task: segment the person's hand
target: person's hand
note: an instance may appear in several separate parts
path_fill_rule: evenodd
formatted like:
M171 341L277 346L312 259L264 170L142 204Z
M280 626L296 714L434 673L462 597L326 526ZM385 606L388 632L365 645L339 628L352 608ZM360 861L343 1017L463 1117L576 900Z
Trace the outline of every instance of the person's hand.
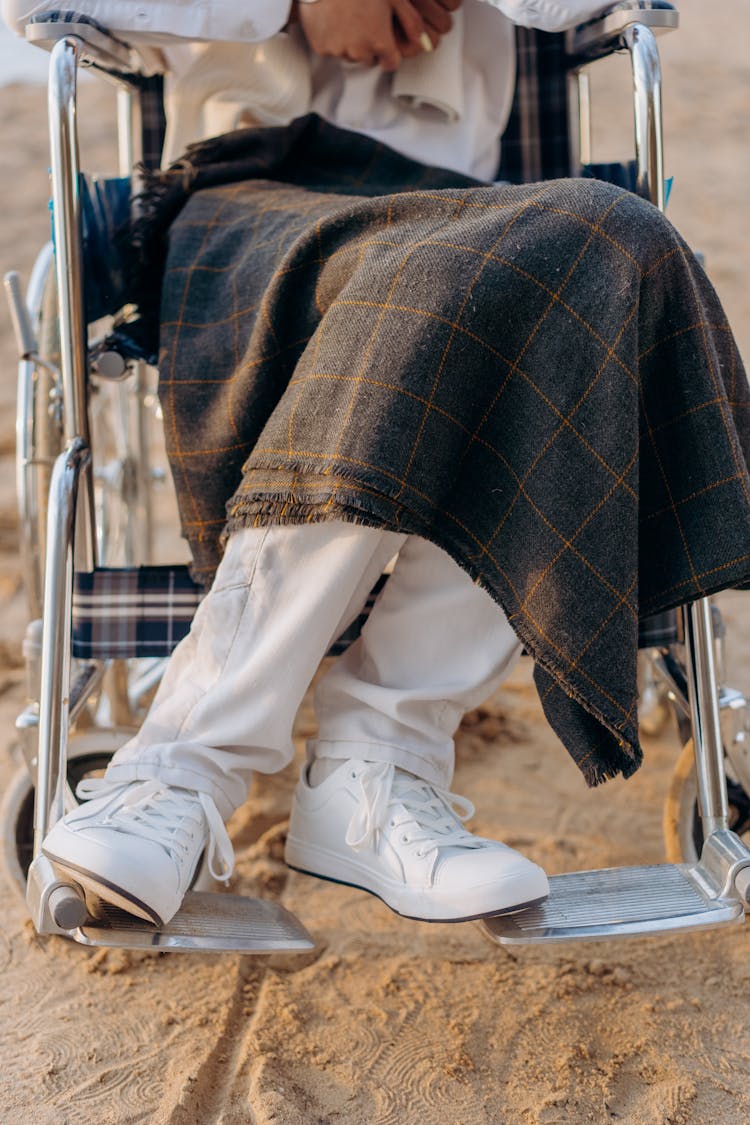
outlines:
M438 45L439 39L452 28L452 19L450 13L460 8L463 0L411 0L411 4L417 11L424 21L433 47Z
M450 30L452 26L451 12L457 10L464 0L411 0L412 6L423 19L426 29L427 43L422 35L417 43L412 39L407 39L397 25L397 41L403 57L411 57L425 50L432 50L438 45L440 38Z
M296 5L296 14L309 45L319 55L339 58L369 66L378 65L385 70L396 70L402 60L436 46L442 34L450 28L450 17L447 5L459 6L460 0L418 0L428 6L428 17L423 16L413 0L361 0L355 5L349 0L316 0L316 3L300 3Z

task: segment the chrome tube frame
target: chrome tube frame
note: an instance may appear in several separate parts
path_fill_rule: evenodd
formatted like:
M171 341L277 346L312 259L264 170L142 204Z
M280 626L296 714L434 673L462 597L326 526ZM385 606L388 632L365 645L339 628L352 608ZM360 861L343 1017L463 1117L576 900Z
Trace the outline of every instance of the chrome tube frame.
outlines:
M44 587L37 785L34 819L34 853L38 855L42 840L53 823L63 814L71 670L70 646L73 561L75 547L78 490L89 461L89 431L87 405L88 354L84 303L78 149L76 123L77 66L80 47L78 39L69 36L57 42L51 54L48 103L51 152L53 220L60 342L60 374L62 386L64 451L55 460L48 500ZM86 547L91 565L95 562L94 513L91 474L86 472Z
M82 44L77 38L69 36L58 41L51 52L48 96L53 220L60 342L60 360L63 407L63 434L66 445L79 438L90 448L87 398L88 360L87 333L84 299L80 171L76 118L77 110L77 70ZM86 566L96 566L95 517L92 475L86 474L86 522L82 525L85 532Z
M153 558L153 504L152 491L154 482L151 449L150 415L147 403L150 392L147 365L141 361L134 363L132 394L135 400L133 447L137 453L134 467L133 500L136 510L136 528L139 542L131 547L140 565L150 563Z
M97 565L97 553L93 474L90 470L90 442L88 402L88 345L84 295L80 177L76 120L77 70L84 53L84 44L75 35L59 39L51 51L48 105L51 158L54 239L60 345L60 372L65 450L55 462L48 500L47 536L43 598L44 618L42 638L37 785L34 825L35 856L48 829L63 815L67 772L67 741L71 715L71 604L74 561L89 568ZM130 175L131 165L125 170L124 163L138 157L141 150L140 98L126 78L120 85L119 128L121 172ZM130 435L140 451L146 443L145 373L141 364L130 381L129 395L135 395L135 433ZM143 530L150 551L151 524L150 507L143 513L143 477L139 475L139 532ZM87 689L99 682L104 670L94 669L84 678ZM79 488L84 485L84 508L78 503ZM25 427L32 413L25 402Z
M686 673L692 725L699 807L705 840L711 833L728 828L728 808L715 655L710 603L707 597L683 607L683 619L685 635Z
M56 43L50 58L49 111L54 241L59 307L64 438L69 442L80 436L89 445L88 420L86 406L87 372L87 337L84 305L78 146L76 123L77 62L81 44L74 37L68 37Z
M686 661L686 677L692 726L700 811L705 839L728 828L728 807L721 732L719 689L715 656L713 625L709 598L702 598L682 608ZM652 29L635 23L624 31L621 41L630 53L633 77L635 141L637 177L636 191L664 212L666 204L665 196L660 61L655 37Z
M138 539L138 563L150 563L153 553L153 508L151 500L152 472L148 411L145 400L149 392L146 363L139 361L132 365L132 376L123 386L122 407L128 420L135 414L134 424L129 436L135 451L135 459L132 503L136 504L136 524ZM119 174L133 180L133 194L137 196L140 178L136 169L143 157L143 125L139 90L134 87L120 87L117 94L118 152ZM131 414L130 403L135 406Z
M72 578L76 505L81 472L87 467L89 456L88 445L80 438L75 438L55 462L48 502L48 526L44 597L45 610L42 641L37 787L34 818L34 855L39 854L42 840L50 828L64 813L64 785L69 718Z
M640 24L636 24L627 28L623 35L623 42L630 54L633 78L636 174L636 190L639 195L649 200L663 212L665 207L663 144L660 60L655 36L651 29Z
M676 8L662 9L642 9L636 0L632 0L631 6L626 7L616 4L609 10L602 11L597 18L589 20L566 33L566 45L568 54L580 60L591 62L608 55L622 46L623 37L629 28L636 25L660 34L675 29L679 26L679 13Z
M590 164L592 160L591 143L591 103L589 74L582 70L578 70L575 74L577 90L578 111L577 150L574 175L580 174L580 166Z
M141 159L141 146L139 142L141 133L140 122L140 107L139 100L133 96L133 91L126 87L119 87L117 91L117 124L118 146L118 170L120 176L129 176L136 162Z

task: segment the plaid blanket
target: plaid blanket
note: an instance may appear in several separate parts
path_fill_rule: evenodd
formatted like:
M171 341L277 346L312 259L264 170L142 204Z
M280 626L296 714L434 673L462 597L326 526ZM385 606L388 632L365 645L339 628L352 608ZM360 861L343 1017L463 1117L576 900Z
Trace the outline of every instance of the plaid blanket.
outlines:
M650 204L602 182L561 180L522 186L486 185L412 163L372 142L308 117L289 130L253 130L195 150L157 185L141 245L158 248L160 228L170 224L161 320L160 369L165 428L184 529L202 577L211 577L223 532L252 524L341 518L426 536L450 553L502 606L535 662L535 677L546 715L590 784L638 767L636 656L638 617L750 579L749 387L722 309L700 266L671 225Z

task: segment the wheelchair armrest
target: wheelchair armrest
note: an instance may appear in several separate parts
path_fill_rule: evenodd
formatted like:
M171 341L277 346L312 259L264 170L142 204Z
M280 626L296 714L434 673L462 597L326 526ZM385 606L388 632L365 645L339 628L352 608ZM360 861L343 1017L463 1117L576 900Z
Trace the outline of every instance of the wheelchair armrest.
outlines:
M133 76L149 77L167 70L162 52L156 48L144 45L133 46L115 36L91 18L66 10L45 12L27 24L25 30L26 41L50 51L59 40L71 36L82 42L81 63L120 77Z
M612 53L620 47L623 34L630 27L636 24L647 27L656 33L676 29L679 25L679 13L669 0L621 0L593 19L566 33L566 54L578 61L591 61Z

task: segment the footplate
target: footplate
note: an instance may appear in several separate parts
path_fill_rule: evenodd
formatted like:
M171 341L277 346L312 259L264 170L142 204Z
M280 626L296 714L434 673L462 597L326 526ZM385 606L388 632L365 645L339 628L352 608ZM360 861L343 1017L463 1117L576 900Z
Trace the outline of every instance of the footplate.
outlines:
M228 894L192 892L185 896L182 907L166 926L156 927L107 904L101 903L101 916L72 931L69 935L84 945L159 951L265 953L312 951L315 943L300 921L277 902Z
M738 897L719 895L701 865L674 865L660 864L578 872L550 877L550 897L542 904L516 913L484 919L480 924L490 939L501 944L535 943L644 935L705 928L740 922L744 919L744 907Z

